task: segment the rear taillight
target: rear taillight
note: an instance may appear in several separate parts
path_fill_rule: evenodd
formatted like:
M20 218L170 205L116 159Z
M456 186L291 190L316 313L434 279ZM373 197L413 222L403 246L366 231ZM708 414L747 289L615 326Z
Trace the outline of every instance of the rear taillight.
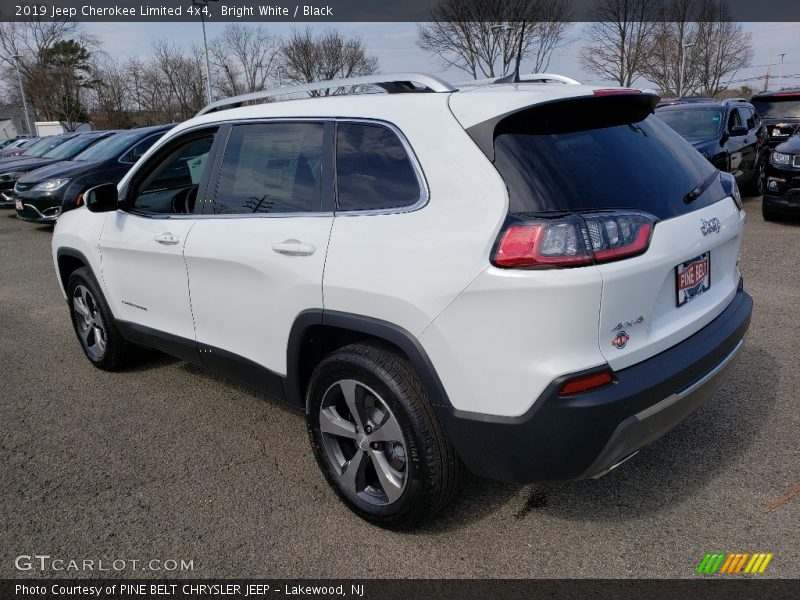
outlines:
M529 220L510 219L500 235L493 254L492 262L496 267L511 268L561 268L582 266L628 258L645 252L648 248L656 220L653 216L637 212L615 211L609 212L586 213L579 215L573 214L555 218L537 218Z

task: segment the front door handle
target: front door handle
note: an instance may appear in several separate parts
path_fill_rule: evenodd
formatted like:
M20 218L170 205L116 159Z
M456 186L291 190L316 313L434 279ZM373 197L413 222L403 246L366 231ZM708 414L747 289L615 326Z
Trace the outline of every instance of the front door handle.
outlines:
M313 254L316 250L314 245L307 243L303 243L297 240L291 239L280 243L276 243L272 244L273 251L277 253L292 256L308 256Z
M176 236L169 232L166 232L155 236L155 241L161 244L168 245L174 245L180 243L180 237Z

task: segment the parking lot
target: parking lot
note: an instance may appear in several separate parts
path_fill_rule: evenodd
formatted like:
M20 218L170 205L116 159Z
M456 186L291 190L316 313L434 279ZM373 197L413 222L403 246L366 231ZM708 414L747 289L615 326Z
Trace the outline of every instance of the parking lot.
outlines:
M92 576L92 572L20 572L13 566L17 555L43 554L66 559L192 560L194 571L168 574L201 577L385 577L392 578L499 577L691 577L706 552L772 552L775 556L764 576L800 577L800 495L789 497L800 485L800 409L800 222L764 223L758 198L749 198L743 265L746 286L756 302L750 333L736 371L715 397L670 434L606 477L596 481L511 485L466 477L457 500L438 520L417 532L398 534L371 527L350 513L327 487L310 453L303 415L235 383L212 376L191 365L158 354L129 372L111 374L95 370L82 354L55 279L50 254L51 229L20 222L8 211L0 212L0 539L0 576ZM122 576L165 576L163 571L126 570Z

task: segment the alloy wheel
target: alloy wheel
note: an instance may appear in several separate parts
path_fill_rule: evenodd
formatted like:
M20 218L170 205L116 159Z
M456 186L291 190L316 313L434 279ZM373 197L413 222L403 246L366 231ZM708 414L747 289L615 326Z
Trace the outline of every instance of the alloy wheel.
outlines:
M94 296L85 285L77 285L73 293L72 304L76 319L76 326L82 345L92 360L97 361L102 360L107 348L107 329Z
M340 380L327 389L321 403L319 420L325 455L330 462L344 492L372 505L379 506L390 505L400 498L404 490L408 476L407 445L399 423L386 402L376 392L356 380Z

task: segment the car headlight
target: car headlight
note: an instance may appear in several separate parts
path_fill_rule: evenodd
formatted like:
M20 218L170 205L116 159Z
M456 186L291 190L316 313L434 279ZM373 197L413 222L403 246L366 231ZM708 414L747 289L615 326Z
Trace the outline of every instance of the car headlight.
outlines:
M26 173L26 171L21 171L19 172L9 172L0 174L0 182L5 183L16 181L20 177Z
M791 159L791 155L783 153L777 152L772 152L770 160L775 165L782 165L789 166Z
M44 181L34 186L33 191L42 191L49 192L54 191L62 187L70 180L66 178L58 178Z

